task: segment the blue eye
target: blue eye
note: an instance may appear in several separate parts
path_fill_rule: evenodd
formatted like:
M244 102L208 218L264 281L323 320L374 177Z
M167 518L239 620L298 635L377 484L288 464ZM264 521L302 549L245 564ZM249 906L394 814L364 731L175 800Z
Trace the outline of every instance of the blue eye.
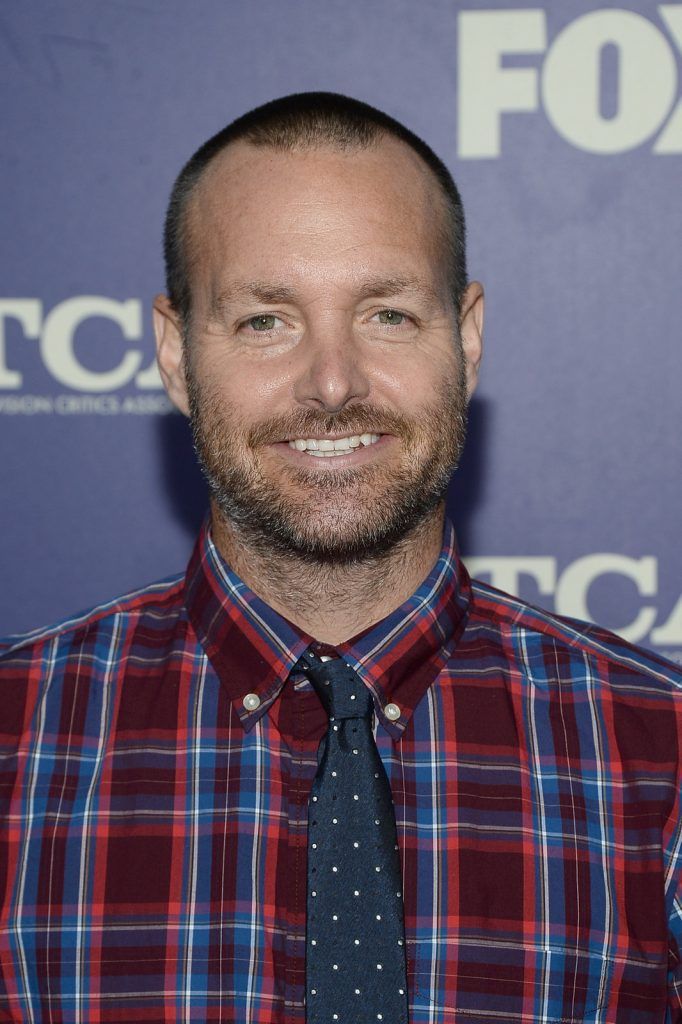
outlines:
M393 309L387 309L385 310L381 310L377 315L381 324L393 326L400 326L405 320L405 315Z

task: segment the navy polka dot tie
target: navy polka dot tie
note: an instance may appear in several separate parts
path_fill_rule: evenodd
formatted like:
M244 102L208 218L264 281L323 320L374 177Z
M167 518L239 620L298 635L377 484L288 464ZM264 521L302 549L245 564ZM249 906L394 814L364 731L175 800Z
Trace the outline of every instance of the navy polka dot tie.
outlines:
M308 676L329 715L329 727L319 747L317 773L312 787L309 806L306 977L306 1024L367 1024L375 1021L404 1024L408 1021L401 869L397 842L395 816L390 786L372 734L372 697L357 674L339 658L323 662L309 649L295 666Z

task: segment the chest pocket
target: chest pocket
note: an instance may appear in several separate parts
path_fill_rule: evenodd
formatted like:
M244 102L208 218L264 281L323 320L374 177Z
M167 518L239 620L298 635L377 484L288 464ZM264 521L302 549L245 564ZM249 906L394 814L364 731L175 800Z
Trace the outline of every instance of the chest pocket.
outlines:
M661 858L646 858L639 852L651 846L650 830L629 828L633 862L615 871L613 852L605 865L600 817L585 793L569 802L570 818L562 794L544 799L542 822L524 812L523 802L510 785L508 800L501 782L493 793L501 812L493 832L490 822L490 798L464 808L460 797L458 826L445 832L445 842L421 845L418 859L404 886L415 885L417 914L406 918L409 962L415 1002L415 1022L432 1019L434 1005L440 1009L439 1019L531 1024L585 1022L647 1024L664 1020L667 997L667 931ZM538 832L546 837L543 845L523 838Z
M414 1007L413 1024L432 1020L434 1007L438 1008L440 1021L469 1021L473 1024L488 1024L495 1020L511 1024L599 1024L616 1021L620 1024L660 1024L665 1018L667 965L633 960L622 961L587 952L557 948L542 950L500 943L492 932L487 942L458 941L456 954L447 939L434 943L409 945L411 1001Z

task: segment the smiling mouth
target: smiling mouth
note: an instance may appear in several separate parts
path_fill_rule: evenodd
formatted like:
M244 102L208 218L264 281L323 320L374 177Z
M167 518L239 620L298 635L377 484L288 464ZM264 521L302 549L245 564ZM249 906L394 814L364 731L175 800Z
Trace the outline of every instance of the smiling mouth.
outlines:
M367 447L377 443L383 435L371 433L364 433L360 435L350 435L331 439L299 438L288 441L289 446L295 450L317 458L333 457L345 455L360 447Z

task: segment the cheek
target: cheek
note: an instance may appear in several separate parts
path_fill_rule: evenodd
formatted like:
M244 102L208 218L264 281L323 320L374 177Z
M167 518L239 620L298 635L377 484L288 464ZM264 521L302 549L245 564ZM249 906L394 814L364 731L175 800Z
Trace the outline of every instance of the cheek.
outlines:
M206 363L202 370L203 376L214 392L219 393L236 408L251 412L256 419L263 413L267 415L277 411L293 398L293 368L288 360L260 358L253 355L221 353Z
M248 374L244 374L239 377L239 387L243 393L250 396L255 411L259 409L267 412L280 411L290 408L294 400L294 375L285 367L273 367L261 368Z
M461 361L454 346L451 351L444 352L424 351L416 354L402 364L386 368L377 380L377 385L390 402L406 412L417 411L422 408L437 403L445 388L456 385L461 372Z

